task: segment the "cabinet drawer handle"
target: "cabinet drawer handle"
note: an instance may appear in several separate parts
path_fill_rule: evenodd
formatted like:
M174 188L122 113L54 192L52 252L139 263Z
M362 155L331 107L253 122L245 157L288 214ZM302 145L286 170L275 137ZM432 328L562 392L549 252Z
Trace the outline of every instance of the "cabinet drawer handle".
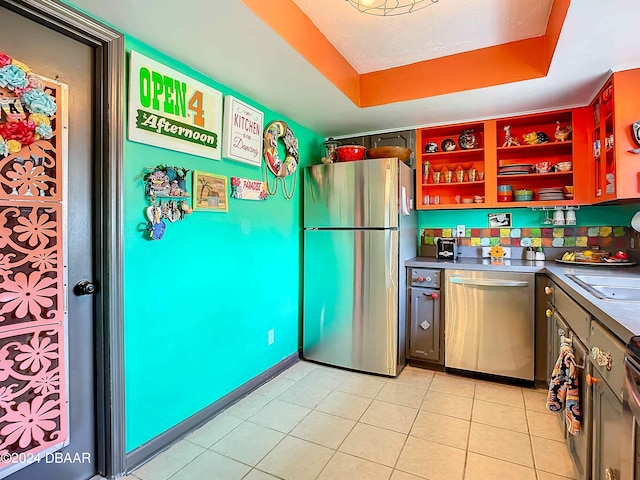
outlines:
M545 294L550 295L554 292L553 291L551 287L547 286L545 286L544 290Z
M605 480L616 480L616 478L615 471L611 468L606 468L605 471Z
M587 374L586 379L586 384L590 386L600 381L599 380L599 379L592 376L593 375Z
M547 317L547 318L551 318L552 317L552 313L553 313L551 309L546 309L545 313Z
M591 350L591 356L593 360L595 360L598 366L605 367L607 371L610 371L612 367L612 358L611 353L603 351L598 347L594 346Z

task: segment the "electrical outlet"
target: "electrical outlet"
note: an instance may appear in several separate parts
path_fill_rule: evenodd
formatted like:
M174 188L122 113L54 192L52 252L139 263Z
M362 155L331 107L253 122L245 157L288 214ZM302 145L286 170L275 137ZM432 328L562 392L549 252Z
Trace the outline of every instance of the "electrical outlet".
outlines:
M268 332L268 345L272 345L274 343L275 339L275 333L274 329L270 329Z
M456 236L459 237L464 237L465 235L465 225L457 225L456 232Z

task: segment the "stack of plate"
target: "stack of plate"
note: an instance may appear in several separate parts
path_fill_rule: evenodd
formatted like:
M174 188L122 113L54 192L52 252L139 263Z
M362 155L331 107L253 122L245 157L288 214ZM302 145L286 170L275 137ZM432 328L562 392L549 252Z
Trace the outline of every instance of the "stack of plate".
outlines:
M564 200L565 196L563 187L559 187L557 188L541 188L538 192L540 201Z
M607 173L605 176L607 184L606 185L606 194L614 194L615 192L615 187L614 180L615 182L615 177L613 173Z
M531 173L533 165L531 164L512 164L498 167L498 175L514 175L527 174Z

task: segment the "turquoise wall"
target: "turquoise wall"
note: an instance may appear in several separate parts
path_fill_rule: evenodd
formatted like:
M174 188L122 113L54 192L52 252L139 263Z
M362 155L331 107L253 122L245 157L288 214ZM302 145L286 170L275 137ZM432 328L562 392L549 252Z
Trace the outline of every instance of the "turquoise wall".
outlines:
M229 199L229 213L195 211L181 222L168 223L165 236L161 241L148 241L141 229L145 221L143 210L148 205L141 176L145 167L166 164L229 176L261 179L262 169L230 160L218 161L126 141L124 170L124 275L126 448L129 452L202 409L298 350L301 313L301 174L299 170L295 198L286 201L280 191L263 202ZM265 112L265 123L278 119L285 120L298 138L301 164L318 163L324 138L293 121L239 94L133 38L126 37L126 53L133 49L220 91L225 95L231 94ZM275 328L275 344L267 346L267 331Z
M488 228L488 213L499 213L512 212L512 226L517 228L526 227L541 227L545 214L539 210L534 211L529 208L493 208L491 209L447 210L437 210L419 211L418 218L419 228L454 228L459 224L464 224L466 228ZM640 204L635 204L600 206L593 206L581 207L576 213L577 226L594 226L598 225L619 226L630 226L630 221L634 214L640 210Z

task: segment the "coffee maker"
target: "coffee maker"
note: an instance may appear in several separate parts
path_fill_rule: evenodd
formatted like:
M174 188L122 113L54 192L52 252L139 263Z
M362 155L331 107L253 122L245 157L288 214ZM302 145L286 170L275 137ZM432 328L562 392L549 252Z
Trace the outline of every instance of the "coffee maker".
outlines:
M456 238L446 238L438 237L435 242L436 244L436 259L444 259L455 260L458 255L458 247Z

